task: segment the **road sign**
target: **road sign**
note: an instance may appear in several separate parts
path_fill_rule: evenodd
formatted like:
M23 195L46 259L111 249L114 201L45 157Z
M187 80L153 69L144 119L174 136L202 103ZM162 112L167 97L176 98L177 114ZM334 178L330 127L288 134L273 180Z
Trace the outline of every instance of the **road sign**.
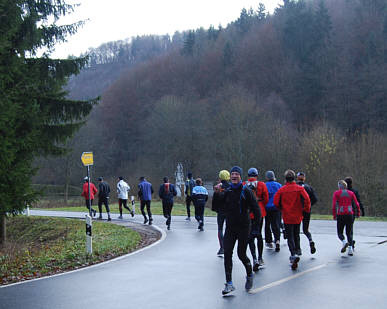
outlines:
M93 165L93 153L91 152L83 152L81 156L81 160L84 166L88 166Z

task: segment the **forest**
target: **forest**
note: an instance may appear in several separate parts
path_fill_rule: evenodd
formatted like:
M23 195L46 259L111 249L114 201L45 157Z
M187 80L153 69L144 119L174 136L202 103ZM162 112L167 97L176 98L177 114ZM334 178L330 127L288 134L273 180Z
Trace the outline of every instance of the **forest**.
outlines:
M208 182L215 181L220 170L239 164L245 171L254 165L260 172L259 179L264 180L265 171L274 170L279 182L284 182L283 172L289 168L306 173L307 180L318 194L319 200L313 211L325 215L331 212L331 198L339 180L351 175L362 198L367 216L387 216L387 43L387 0L287 0L270 15L263 5L242 10L238 19L223 27L200 28L163 36L151 35L103 44L98 48L89 50L89 64L80 74L70 79L67 88L70 98L79 99L101 96L101 103L93 109L86 123L67 145L72 150L62 157L40 157L35 163L40 169L33 181L38 184L80 186L85 170L81 165L80 156L83 151L93 151L95 163L92 169L93 177L104 176L114 187L117 176L124 176L134 188L140 176L144 176L157 186L165 175L173 179L177 163L181 161L185 169Z

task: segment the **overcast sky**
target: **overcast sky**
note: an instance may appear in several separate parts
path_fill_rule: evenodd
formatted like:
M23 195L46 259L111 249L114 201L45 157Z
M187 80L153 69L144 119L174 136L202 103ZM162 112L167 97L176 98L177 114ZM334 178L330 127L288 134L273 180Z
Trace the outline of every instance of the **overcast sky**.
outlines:
M76 21L89 19L85 26L79 29L78 33L68 38L68 43L58 44L52 56L64 58L70 54L78 56L81 52L85 52L90 47L98 47L101 43L129 38L136 35L157 34L172 34L176 31L195 29L203 26L206 30L211 24L216 27L220 24L224 27L230 22L238 18L242 8L252 8L256 10L260 2L264 3L268 11L273 12L274 8L284 1L276 0L188 0L101 0L67 0L69 4L78 3L82 5L74 9L74 13L61 19L58 24L68 24Z

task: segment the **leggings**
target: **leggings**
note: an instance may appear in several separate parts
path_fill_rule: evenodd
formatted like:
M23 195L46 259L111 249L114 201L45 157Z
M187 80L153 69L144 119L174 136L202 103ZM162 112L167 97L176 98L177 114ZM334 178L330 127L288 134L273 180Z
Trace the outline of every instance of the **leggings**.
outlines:
M257 238L258 256L258 258L262 258L263 248L262 225L263 227L263 217L261 217L259 223L259 228L258 232L260 232L256 235L252 235L254 234L250 233L249 242L248 242L251 254L254 260L256 260L255 242L255 238Z
M313 241L312 240L312 236L310 232L309 231L309 226L311 215L311 213L305 212L303 212L303 216L302 225L304 235L308 238L309 242Z
M273 242L272 233L273 231L274 236L274 240L275 242L280 240L280 229L281 217L281 213L279 210L273 209L274 210L269 209L271 210L267 210L265 220L265 242L267 243L271 243Z
M284 224L286 233L287 233L287 239L289 250L291 254L291 256L294 256L296 254L297 250L297 248L300 248L300 224Z
M151 203L151 201L149 200L147 201L141 200L140 206L141 208L141 212L145 219L147 218L147 217L144 210L144 209L146 205L148 215L150 220L151 218L152 220L152 215L150 207Z
M171 215L173 204L174 203L169 201L163 200L162 199L163 216L167 219L166 224L166 225L170 225L171 223Z
M223 244L224 240L224 235L223 230L224 224L226 217L226 215L218 212L217 217L218 233L218 237L220 248L224 248Z
M130 212L131 212L130 208L127 205L127 199L118 199L119 209L120 214L122 217L122 206Z
M232 259L233 251L236 241L238 240L237 254L239 258L242 262L245 268L247 276L252 274L252 268L251 263L249 259L246 254L250 230L250 226L239 228L233 229L227 226L227 223L224 238L224 264L225 270L226 282L232 282Z
M106 211L108 213L110 213L109 205L108 200L109 202L109 198L107 197L103 197L98 199L98 205L99 213L102 214L102 206L104 203Z
M346 234L347 238L347 241L351 247L353 244L353 236L352 232L353 226L353 215L338 215L337 218L337 231L338 237L342 242L345 238L343 234L344 228L345 227Z
M191 202L193 203L192 197L187 195L186 198L186 205L187 213L187 217L190 218L190 208Z
M92 212L96 211L92 208L93 200L93 199L90 200L86 199L85 198L85 202L87 209L91 210Z
M204 223L204 212L205 206L204 204L202 205L194 205L195 209L195 218L198 222L200 227L203 227Z

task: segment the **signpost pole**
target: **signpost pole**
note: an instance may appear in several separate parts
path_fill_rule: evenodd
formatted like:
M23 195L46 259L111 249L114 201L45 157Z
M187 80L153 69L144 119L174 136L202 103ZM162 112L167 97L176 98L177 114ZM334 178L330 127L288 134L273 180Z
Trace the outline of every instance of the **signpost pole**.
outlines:
M91 205L90 178L90 165L93 165L93 153L91 152L83 152L81 156L81 160L83 164L83 165L87 167L88 191L88 200L89 212L90 213L85 216L86 226L86 245L87 253L91 255L92 253L92 213L91 209L92 209Z
M87 169L88 185L88 197L89 213L90 217L92 217L92 213L91 209L92 209L91 205L91 201L90 184L90 172L89 165L87 165Z

